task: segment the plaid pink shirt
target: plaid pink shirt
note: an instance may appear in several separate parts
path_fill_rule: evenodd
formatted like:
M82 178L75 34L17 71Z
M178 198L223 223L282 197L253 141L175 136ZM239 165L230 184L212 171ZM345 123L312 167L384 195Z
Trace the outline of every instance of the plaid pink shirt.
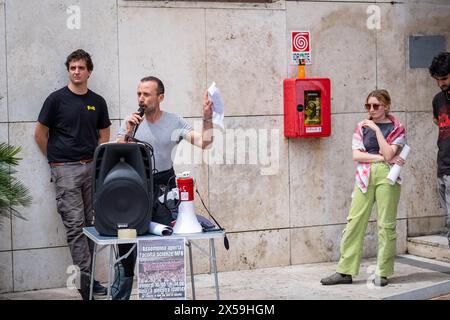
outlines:
M401 147L405 146L406 140L406 132L405 127L394 117L388 114L388 118L394 123L394 127L390 134L386 138L386 142L391 145L397 145ZM365 193L369 184L371 163L367 162L357 162L356 175L356 184L364 194ZM359 150L363 152L367 152L366 151L363 140L362 120L357 126L354 132L352 142L352 150ZM402 183L401 182L400 176L397 180L398 183ZM390 166L392 165L388 163Z

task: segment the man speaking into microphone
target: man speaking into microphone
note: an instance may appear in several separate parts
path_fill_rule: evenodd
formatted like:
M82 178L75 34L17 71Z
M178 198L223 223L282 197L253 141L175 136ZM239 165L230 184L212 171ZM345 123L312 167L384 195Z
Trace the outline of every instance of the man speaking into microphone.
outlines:
M184 139L192 144L205 149L213 142L213 125L212 121L213 109L213 104L208 98L207 90L205 91L202 115L203 115L203 124L201 133L195 131L181 116L161 110L160 105L163 101L165 96L165 89L161 80L152 76L142 78L138 85L137 94L139 107L145 110L143 116L136 112L127 117L119 130L117 142L126 142L132 138L150 144L153 148L157 173L153 175L155 187L164 186L171 188L176 187L174 178L169 185L170 178L175 175L172 157L178 144ZM128 257L120 262L112 288L112 299L128 300L130 296L132 288L136 255L136 248ZM119 255L125 254L131 249L132 244L119 245Z

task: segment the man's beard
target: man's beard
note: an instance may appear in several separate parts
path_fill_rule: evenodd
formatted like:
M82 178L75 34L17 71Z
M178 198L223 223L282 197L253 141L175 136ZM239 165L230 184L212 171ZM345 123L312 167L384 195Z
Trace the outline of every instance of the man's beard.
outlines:
M144 113L147 114L152 114L154 112L155 108L151 106L148 106L144 104L138 106L145 108L144 109Z

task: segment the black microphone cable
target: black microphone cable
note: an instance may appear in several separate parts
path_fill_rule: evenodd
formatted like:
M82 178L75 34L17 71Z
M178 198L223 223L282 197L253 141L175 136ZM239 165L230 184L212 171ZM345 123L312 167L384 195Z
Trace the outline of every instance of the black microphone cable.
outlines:
M225 229L221 227L217 220L214 218L206 206L199 192L198 191L197 186L195 186L195 190L200 199L202 204L209 215L217 225L221 231L225 231ZM229 242L226 233L224 233L224 247L227 249L225 250L229 250Z
M137 123L134 127L131 135L125 135L125 141L128 142L134 142L140 144L142 144L148 148L151 152L151 159L153 163L152 170L152 174L154 174L158 172L158 170L154 167L156 166L156 162L154 154L154 149L152 145L148 143L135 138L135 135L140 124L141 123ZM140 108L136 111L138 112L140 117L144 117L143 116L145 112L145 108L141 106L138 107Z

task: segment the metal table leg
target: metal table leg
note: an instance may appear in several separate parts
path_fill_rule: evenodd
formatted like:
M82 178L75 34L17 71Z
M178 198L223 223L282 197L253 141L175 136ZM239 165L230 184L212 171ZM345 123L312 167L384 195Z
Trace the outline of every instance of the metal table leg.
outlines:
M97 245L94 241L93 255L92 259L91 272L90 285L89 300L92 300L93 292L93 286L95 273L96 259L97 249Z
M211 257L212 270L214 274L215 287L216 291L216 299L219 300L220 300L219 289L218 278L216 261L216 257L214 240L212 237L210 240L210 248L211 252L210 259Z
M192 294L193 300L196 300L195 289L194 271L193 267L192 254L192 247L190 242L188 241L186 241L186 245L188 246L189 254L190 271L191 279Z
M108 278L107 295L107 299L110 300L111 298L111 286L112 270L114 265L113 262L113 245L109 245L110 254L109 255L109 259Z

